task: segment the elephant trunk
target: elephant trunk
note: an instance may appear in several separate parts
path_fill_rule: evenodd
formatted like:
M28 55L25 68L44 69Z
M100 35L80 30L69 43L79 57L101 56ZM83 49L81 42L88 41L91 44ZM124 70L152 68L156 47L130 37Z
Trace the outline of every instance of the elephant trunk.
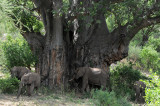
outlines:
M78 72L77 75L74 76L74 77L76 80L83 76L84 75L80 75L82 74Z
M73 78L68 81L71 82L75 80L76 78L75 74L74 76L73 74Z
M21 81L19 88L17 98L18 99L21 93L21 90L23 86L23 83Z

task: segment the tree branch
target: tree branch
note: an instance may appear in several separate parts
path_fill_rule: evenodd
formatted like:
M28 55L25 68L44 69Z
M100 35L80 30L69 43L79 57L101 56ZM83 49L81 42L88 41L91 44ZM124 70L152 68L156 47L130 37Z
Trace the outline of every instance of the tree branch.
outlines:
M23 36L27 41L31 48L31 49L34 53L38 50L42 50L44 48L45 42L45 37L39 33L27 32L26 32L22 34Z
M160 16L155 16L157 17L151 17L147 19L142 20L141 22L134 27L132 28L128 31L129 38L130 40L134 37L137 32L138 34L138 31L142 29L151 25L153 25L159 23L160 23Z
M109 0L110 3L119 3L125 1L123 0Z

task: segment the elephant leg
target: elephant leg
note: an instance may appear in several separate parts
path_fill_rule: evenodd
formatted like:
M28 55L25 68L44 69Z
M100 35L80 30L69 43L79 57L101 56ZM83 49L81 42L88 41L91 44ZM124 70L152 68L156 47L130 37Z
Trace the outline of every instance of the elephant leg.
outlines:
M38 95L38 91L39 87L35 87L36 93L36 95Z
M27 85L27 93L29 97L30 95L30 85Z
M141 94L143 98L145 95L145 89L142 89L142 90Z
M86 91L89 92L90 92L90 90L89 83L86 88Z
M103 83L102 85L103 89L101 90L105 91L106 89L106 83Z
M18 92L17 99L18 99L21 93L21 90L23 85L24 84L20 83Z
M29 96L33 96L32 95L34 88L34 84L32 84L30 85Z
M83 83L82 88L82 93L84 93L84 90L87 88L88 84L88 79L84 78L83 77L82 85Z
M112 90L111 88L110 77L107 81L107 87L110 93Z
M137 88L136 89L136 103L139 102L140 96L140 91L139 87Z
M144 103L145 101L144 97L145 95L145 89L142 89L141 94L141 103Z

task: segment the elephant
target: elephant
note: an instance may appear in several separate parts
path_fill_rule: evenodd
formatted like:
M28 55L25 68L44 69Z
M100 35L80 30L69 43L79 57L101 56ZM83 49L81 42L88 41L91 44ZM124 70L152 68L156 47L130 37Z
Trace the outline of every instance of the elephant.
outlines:
M89 86L90 85L96 85L102 87L103 85L103 90L107 89L106 88L107 83L109 85L110 85L109 80L109 74L107 74L107 72L99 68L83 67L79 67L77 70L77 74L75 75L75 79L80 79L78 78L82 77L82 94Z
M30 73L24 74L21 79L21 81L19 87L17 98L19 98L21 91L21 90L23 86L27 86L27 90L28 96L31 96L35 87L36 90L38 90L39 86L40 88L41 79L39 74L37 73L32 72Z
M134 89L136 94L136 98L135 101L138 102L143 103L146 101L144 100L145 92L146 84L144 82L140 81L136 81L134 84Z
M11 77L15 77L19 79L20 80L22 76L26 73L32 72L30 70L25 67L18 66L14 66L10 71L11 73Z

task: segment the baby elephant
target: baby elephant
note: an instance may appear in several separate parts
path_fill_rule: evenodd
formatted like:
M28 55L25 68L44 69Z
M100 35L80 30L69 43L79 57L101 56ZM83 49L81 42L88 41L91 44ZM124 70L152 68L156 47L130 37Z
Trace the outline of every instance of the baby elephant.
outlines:
M93 85L97 85L103 87L101 86L105 87L102 89L104 90L106 89L106 85L109 84L109 75L103 70L99 68L82 67L81 67L77 69L78 73L76 74L75 79L80 79L78 78L83 77L82 80L82 91L83 93L85 89L88 89L86 88L90 85L89 84Z
M14 66L11 70L11 77L15 77L19 79L20 80L25 73L27 73L32 72L30 70L25 67L18 66Z
M144 98L145 94L145 90L146 86L144 83L145 82L140 81L136 81L134 84L134 89L136 93L136 102L143 103L145 102Z
M32 73L28 73L22 76L19 88L17 98L19 98L21 91L21 90L23 86L27 86L27 90L28 96L31 96L33 92L33 91L35 87L38 91L38 89L40 86L40 75L36 73L30 72Z

